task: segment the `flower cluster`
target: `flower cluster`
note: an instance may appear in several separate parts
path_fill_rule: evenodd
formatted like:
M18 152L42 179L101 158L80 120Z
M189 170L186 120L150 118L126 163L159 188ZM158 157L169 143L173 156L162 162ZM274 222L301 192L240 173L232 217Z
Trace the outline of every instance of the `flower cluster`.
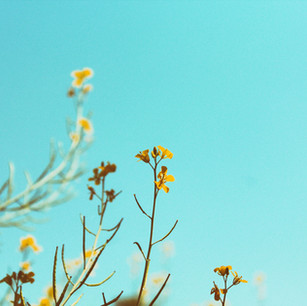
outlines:
M116 165L109 162L108 161L106 165L103 161L99 167L93 169L93 176L88 179L89 181L93 181L95 185L99 185L104 181L106 176L110 173L112 173L116 171ZM103 187L103 192L106 196L106 201L108 202L112 202L116 198L119 193L115 193L115 189L106 190L105 191ZM98 195L95 190L92 186L88 186L88 190L90 191L90 195L89 200L93 200L94 196L95 196L101 200L101 199Z
M81 70L76 70L71 73L71 75L74 79L71 86L66 94L70 98L77 97L76 101L77 105L82 106L85 95L92 91L93 87L91 84L85 84L86 80L92 77L94 73L92 69L86 67ZM80 128L81 126L81 132L84 132L86 136L84 141L90 142L92 139L92 135L94 130L91 121L87 118L83 117L79 114L77 121L77 126L79 126L75 131L71 131L69 134L71 140L74 145L77 145L82 137L80 133Z
M11 286L15 283L17 284L20 280L21 283L28 283L28 282L32 283L34 282L34 278L33 278L35 274L33 272L25 273L22 271L17 272L19 273L13 272L11 275L7 274L1 281L0 279L0 283L4 282Z
M92 90L92 88L93 88L91 84L88 84L84 85L85 80L92 77L93 75L94 74L92 69L87 67L85 68L82 69L84 70L76 70L71 73L71 75L74 79L72 83L72 90L75 88L79 88L83 87L83 92L86 93Z
M157 166L160 162L162 160L167 158L172 159L173 155L174 154L167 149L166 149L161 146L157 146L156 148L155 146L151 152L151 155L154 161L154 164L151 164L150 159L149 153L149 149L142 151L138 152L140 153L134 156L140 160L137 161L142 161L149 164L155 171ZM162 166L160 171L157 176L157 177L154 182L158 190L164 189L163 190L167 193L169 192L169 188L164 184L167 182L171 182L175 181L175 179L172 175L168 175L167 172L168 170L166 166Z
M34 281L34 272L32 272L26 273L20 270L18 273L14 272L11 275L7 274L4 278L0 280L0 283L5 283L9 286L12 291L14 295L14 301L12 301L13 304L17 306L21 306L25 305L24 299L22 293L22 288L23 284L30 283L32 284Z
M103 161L102 163L101 161L101 166L98 167L93 169L93 177L91 177L87 180L92 181L94 181L95 185L100 185L102 179L106 177L108 174L116 171L116 166L115 164L111 164L108 162L105 166Z
M42 249L36 242L36 240L34 236L28 235L29 236L20 239L20 245L19 249L21 252L25 251L29 249L31 249L35 252L38 252L42 250Z
M173 155L169 150L164 148L161 146L156 146L158 147L154 147L151 153L151 156L155 159L160 156L161 157L160 161L161 159L165 159L167 158L172 159ZM139 161L143 161L146 163L150 163L149 150L148 148L147 150L141 151L134 157L139 158Z
M216 301L220 301L222 304L222 306L226 305L226 296L230 288L241 283L247 283L247 281L243 279L242 280L242 276L238 276L238 274L236 271L232 272L232 266L221 266L214 269L214 272L223 277L223 282L224 280L225 287L220 289L213 281L214 286L211 290L211 294L214 294L214 298ZM230 275L230 271L233 276L232 284L228 286L227 285L228 276ZM222 293L223 297L222 299L221 295Z

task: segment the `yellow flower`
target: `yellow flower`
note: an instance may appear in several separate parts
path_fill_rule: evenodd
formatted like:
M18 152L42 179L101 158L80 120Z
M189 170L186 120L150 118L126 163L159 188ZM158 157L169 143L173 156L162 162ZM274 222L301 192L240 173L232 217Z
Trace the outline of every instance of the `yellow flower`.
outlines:
M163 148L162 146L158 146L158 147L161 151L162 155L161 156L162 159L166 159L167 158L172 159L173 155L173 153L172 153L167 149Z
M81 117L80 119L79 117L78 123L84 130L87 134L91 134L93 131L93 127L91 123L87 118Z
M21 268L26 271L29 271L31 266L29 261L24 261L26 262L22 262L20 265Z
M42 298L41 297L40 302L38 306L52 306L52 305L49 299L47 298Z
M145 150L141 152L134 157L139 158L138 162L139 161L141 161L141 160L145 162L145 163L149 163L150 159L148 154L149 152L148 148L147 150Z
M69 134L70 138L74 144L77 144L79 142L80 138L79 134L75 132L72 132Z
M90 84L88 84L84 86L82 91L83 91L84 94L86 94L91 91L93 90L93 86Z
M30 235L27 235L29 236L20 239L20 245L19 250L22 251L26 250L28 248L32 248L34 252L38 252L41 251L41 247L36 244L36 241L34 237Z
M243 283L247 283L248 281L242 279L242 276L239 277L236 271L235 272L234 274L231 270L232 275L234 276L233 283L235 285L237 285L242 282Z
M167 167L163 166L161 168L160 174L159 172L158 177L159 181L155 181L156 186L160 191L161 187L167 194L169 191L169 187L168 187L164 184L167 182L171 182L175 181L175 178L171 175L167 175Z
M94 257L95 256L99 253L98 252L97 250L93 252L91 251L93 250L87 250L85 253L85 258L87 259L91 257L89 256L92 256L92 253Z
M46 288L47 297L51 300L53 299L53 287L52 286L48 286L47 290Z
M232 270L232 267L230 266L220 266L222 267L218 267L214 269L214 272L216 272L220 275L222 276L226 275L228 276L229 274L229 270Z
M72 86L77 87L81 87L85 79L89 78L93 76L93 70L89 68L85 68L82 70L76 70L71 73L72 74L70 75L76 79L72 82Z

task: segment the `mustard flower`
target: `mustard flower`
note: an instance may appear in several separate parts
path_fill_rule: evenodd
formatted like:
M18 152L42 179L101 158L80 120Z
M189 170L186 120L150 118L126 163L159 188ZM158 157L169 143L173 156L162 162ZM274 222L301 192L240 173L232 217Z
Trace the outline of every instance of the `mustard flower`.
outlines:
M161 187L167 194L169 191L169 187L168 187L164 184L167 182L171 182L175 181L175 178L171 175L167 175L167 167L163 166L162 165L161 170L158 175L158 177L159 181L155 181L156 186L160 191Z
M237 285L242 282L243 283L247 283L248 281L242 279L242 276L239 277L236 271L233 273L231 270L231 272L234 277L233 281L233 285Z
M169 151L169 150L162 147L163 146L158 146L158 147L161 151L161 157L162 159L166 159L167 158L172 159L173 155L173 153Z
M52 306L52 303L51 302L48 298L44 297L46 298L41 298L39 302L39 305L37 306Z
M37 252L41 251L41 247L37 245L36 241L34 237L30 235L27 235L29 236L20 239L20 245L19 250L22 252L29 248L33 248L31 249L35 252Z
M86 134L91 134L93 132L93 128L92 123L86 118L82 117L78 119L78 124L82 127Z
M221 276L229 275L229 271L233 269L232 268L231 266L220 266L222 267L218 267L214 269L214 272L218 273Z
M93 177L91 177L87 180L92 181L94 181L95 185L99 185L101 181L101 176L99 174L99 170L98 168L94 168L93 171ZM89 188L88 188L91 192L92 193L94 192Z
M20 263L20 266L23 270L28 271L30 270L31 266L30 262L29 261L25 261L25 262Z
M139 158L138 162L139 161L141 161L141 160L145 162L145 163L149 163L150 159L148 154L149 152L148 148L147 150L145 150L141 152L134 157Z
M74 144L76 144L80 141L80 137L78 133L74 132L72 132L69 134L70 138Z
M93 86L90 84L88 84L84 86L82 91L85 95L86 94L93 90Z
M75 87L81 87L84 82L87 78L89 78L93 76L93 70L89 68L85 68L82 70L76 70L71 73L71 76L76 79L72 82L72 86Z

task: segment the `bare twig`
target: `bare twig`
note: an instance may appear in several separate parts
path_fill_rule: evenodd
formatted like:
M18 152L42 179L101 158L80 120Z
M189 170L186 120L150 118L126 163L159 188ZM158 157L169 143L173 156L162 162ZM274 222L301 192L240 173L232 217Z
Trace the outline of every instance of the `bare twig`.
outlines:
M170 274L168 274L168 275L162 286L152 301L149 305L150 306L152 306L158 298L161 293L163 290L170 276Z
M143 209L139 203L137 199L135 193L134 196L136 202L138 206L144 215L145 214L149 219L153 218L147 214Z
M143 256L143 257L145 260L146 262L146 257L139 243L138 242L134 242L134 245L135 243L138 247Z
M119 295L110 301L108 302L106 302L105 297L104 300L104 304L100 305L102 306L106 306L110 305L114 303L119 299L123 292L122 290ZM104 297L104 293L103 296Z
M177 219L173 227L172 228L164 237L157 241L152 244L153 245L162 241L168 237L174 229L176 226L178 222L178 221Z

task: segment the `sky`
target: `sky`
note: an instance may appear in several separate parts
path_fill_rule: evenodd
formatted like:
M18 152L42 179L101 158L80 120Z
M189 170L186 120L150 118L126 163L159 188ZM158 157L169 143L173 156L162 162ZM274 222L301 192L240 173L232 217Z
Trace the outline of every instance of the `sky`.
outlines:
M27 170L35 176L48 162L50 138L69 144L65 123L67 117L74 118L73 102L65 95L72 81L71 71L88 67L93 68L94 76L90 81L94 87L85 104L85 110L91 112L95 141L82 158L88 172L75 183L76 197L67 203L52 209L43 216L49 220L35 226L34 236L45 251L33 256L37 282L24 288L33 304L37 302L52 279L52 266L55 247L65 243L68 257L80 256L82 230L79 215L84 213L93 225L97 224L96 206L88 200L87 179L102 160L116 163L117 170L108 181L111 187L122 192L108 211L106 226L113 226L123 217L123 225L103 256L96 273L98 280L117 270L112 279L100 288L86 288L79 305L102 305L101 291L111 299L123 290L126 297L137 293L141 278L131 279L127 261L137 250L134 240L146 245L150 224L138 209L133 197L135 193L146 210L150 210L152 199L152 175L150 167L134 158L138 152L159 145L168 148L175 156L165 163L176 182L169 183L170 193L159 193L155 237L160 239L179 220L169 239L175 245L175 255L163 263L159 247L154 251L149 273L168 271L171 276L162 305L203 305L212 299L210 293L213 283L220 281L213 269L222 265L230 265L249 283L237 286L229 291L229 302L234 306L257 306L257 290L253 283L254 275L261 270L266 276L267 295L263 306L285 306L302 304L303 294L307 290L305 281L307 245L306 221L307 213L307 3L303 1L128 1L0 1L1 72L0 93L1 112L0 151L0 172L3 183L8 177L8 161L13 161L16 168L16 191L23 190L26 183L22 173ZM1 276L15 269L21 258L18 248L20 238L29 234L18 229L1 229L0 242Z

